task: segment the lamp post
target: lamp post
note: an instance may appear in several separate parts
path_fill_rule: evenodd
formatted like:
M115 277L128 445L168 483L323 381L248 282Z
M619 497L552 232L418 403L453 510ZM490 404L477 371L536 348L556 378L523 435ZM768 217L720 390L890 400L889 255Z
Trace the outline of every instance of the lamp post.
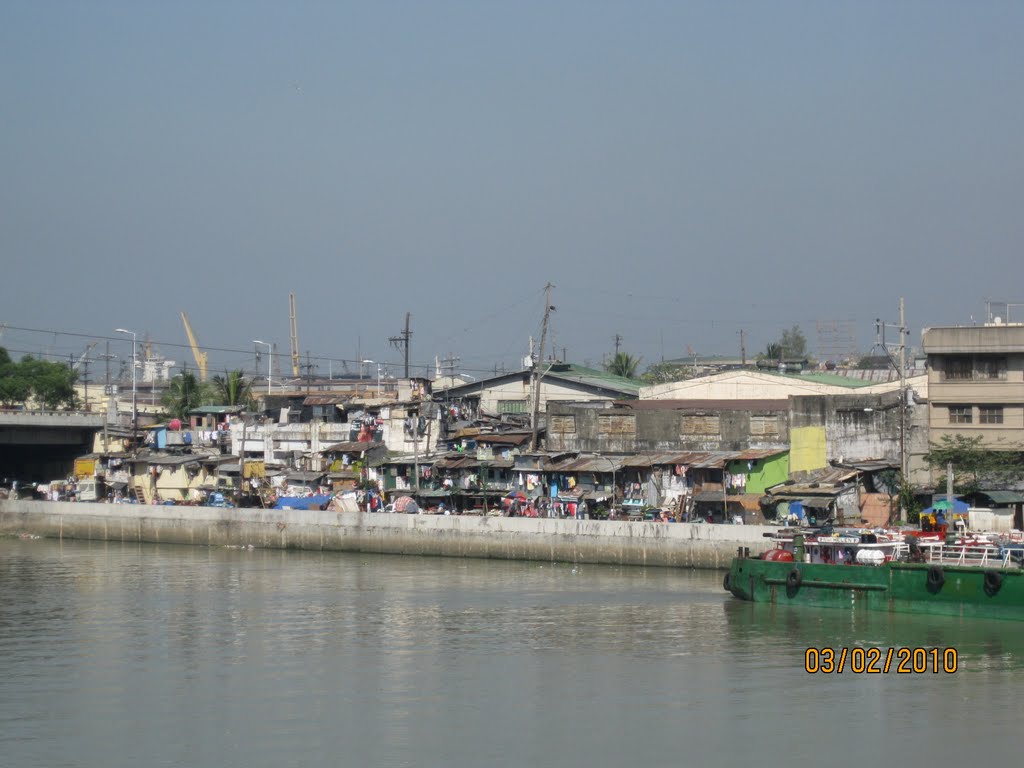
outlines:
M116 328L115 332L132 335L132 435L133 451L135 447L137 431L137 386L136 365L137 363L136 352L137 332L121 328Z
M370 359L362 359L360 362L360 378L363 379L363 371L362 366L366 364L376 364L377 368L377 397L379 398L381 394L381 365Z
M268 360L268 377L267 394L270 395L271 389L272 365L272 358L273 346L267 342L259 340L252 340L254 344L263 345L267 346L269 351Z

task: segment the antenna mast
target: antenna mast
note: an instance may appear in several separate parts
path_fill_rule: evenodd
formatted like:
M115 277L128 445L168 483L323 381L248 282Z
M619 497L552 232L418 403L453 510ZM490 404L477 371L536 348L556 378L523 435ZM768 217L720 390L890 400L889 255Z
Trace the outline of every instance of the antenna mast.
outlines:
M404 352L404 377L409 380L410 376L409 356L410 352L410 340L412 333L410 326L411 314L407 312L405 320L405 329L398 336L389 337L389 341L395 348L403 348Z
M548 282L545 288L545 311L543 319L540 344L537 362L534 368L534 394L533 411L531 421L531 442L530 447L531 451L536 450L537 444L540 401L540 389L542 374L540 368L544 362L544 350L550 313L555 309L551 304L550 299L551 288L555 286Z
M300 359L297 326L295 298L295 293L289 293L290 315L290 322L292 374L295 378L300 376Z

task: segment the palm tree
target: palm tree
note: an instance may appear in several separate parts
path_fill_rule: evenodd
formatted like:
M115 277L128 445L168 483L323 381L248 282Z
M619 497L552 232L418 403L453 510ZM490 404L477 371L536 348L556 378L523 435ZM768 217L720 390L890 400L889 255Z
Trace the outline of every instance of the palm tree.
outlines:
M189 412L203 404L203 390L195 375L187 371L173 378L167 392L163 395L162 403L172 416L179 419L184 419Z
M609 362L605 364L605 369L608 373L630 379L635 378L637 369L642 358L632 356L624 352L617 352L613 358Z
M783 355L783 348L781 344L777 343L769 343L766 347L763 357L764 359L772 361L781 360Z
M252 398L252 382L246 379L243 370L234 370L229 372L225 371L225 376L214 376L212 382L213 387L212 398L217 401L215 404L231 406L240 405L249 405Z

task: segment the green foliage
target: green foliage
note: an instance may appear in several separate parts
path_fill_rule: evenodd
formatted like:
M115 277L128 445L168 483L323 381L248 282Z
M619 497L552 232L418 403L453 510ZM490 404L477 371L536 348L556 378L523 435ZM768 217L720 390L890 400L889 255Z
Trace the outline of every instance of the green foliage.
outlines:
M197 380L195 375L187 371L173 378L167 391L163 396L162 403L170 415L179 419L184 419L190 410L198 407L204 403L205 397L204 389Z
M636 371L642 358L632 356L624 352L617 352L613 358L604 366L606 372L629 379L636 378Z
M933 443L930 450L923 458L930 468L944 470L952 463L954 479L954 493L965 494L978 490L984 481L1000 484L1018 477L1024 468L1019 450L994 450L982 447L982 436L971 437L943 435L939 443ZM947 481L945 472L938 479L939 487L944 487Z
M804 359L808 357L807 340L801 329L797 324L783 331L779 339L767 345L765 351L758 356L759 359L777 361L781 359Z
M225 371L225 376L215 375L212 381L211 404L233 406L237 405L250 406L252 398L251 381L246 379L242 370L234 370L229 372Z
M807 346L807 340L802 331L798 325L794 325L789 329L783 331L781 339L779 343L786 358L794 358L801 359L807 357L808 353Z
M692 377L692 367L676 363L663 362L649 366L641 378L646 384L659 384L685 380Z
M77 399L74 389L74 383L78 376L65 364L37 359L26 355L20 362L14 363L5 349L0 348L0 403L6 406L27 405L30 400L34 400L41 408L51 410L63 407L72 408L77 405Z

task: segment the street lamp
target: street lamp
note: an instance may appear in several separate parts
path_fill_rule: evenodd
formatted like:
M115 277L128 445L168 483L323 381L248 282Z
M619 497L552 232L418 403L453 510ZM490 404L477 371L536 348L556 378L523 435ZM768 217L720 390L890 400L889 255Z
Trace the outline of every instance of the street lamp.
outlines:
M362 379L362 364L377 364L377 397L379 398L381 394L381 365L372 360L368 359L360 360L361 363L360 376Z
M267 393L269 397L271 390L272 362L273 347L270 343L260 340L252 340L254 344L264 345L268 347L269 354L268 357L268 380Z
M137 386L136 367L137 363L136 350L137 332L121 328L116 328L115 332L126 334L132 335L132 426L133 451L135 447L137 431Z

